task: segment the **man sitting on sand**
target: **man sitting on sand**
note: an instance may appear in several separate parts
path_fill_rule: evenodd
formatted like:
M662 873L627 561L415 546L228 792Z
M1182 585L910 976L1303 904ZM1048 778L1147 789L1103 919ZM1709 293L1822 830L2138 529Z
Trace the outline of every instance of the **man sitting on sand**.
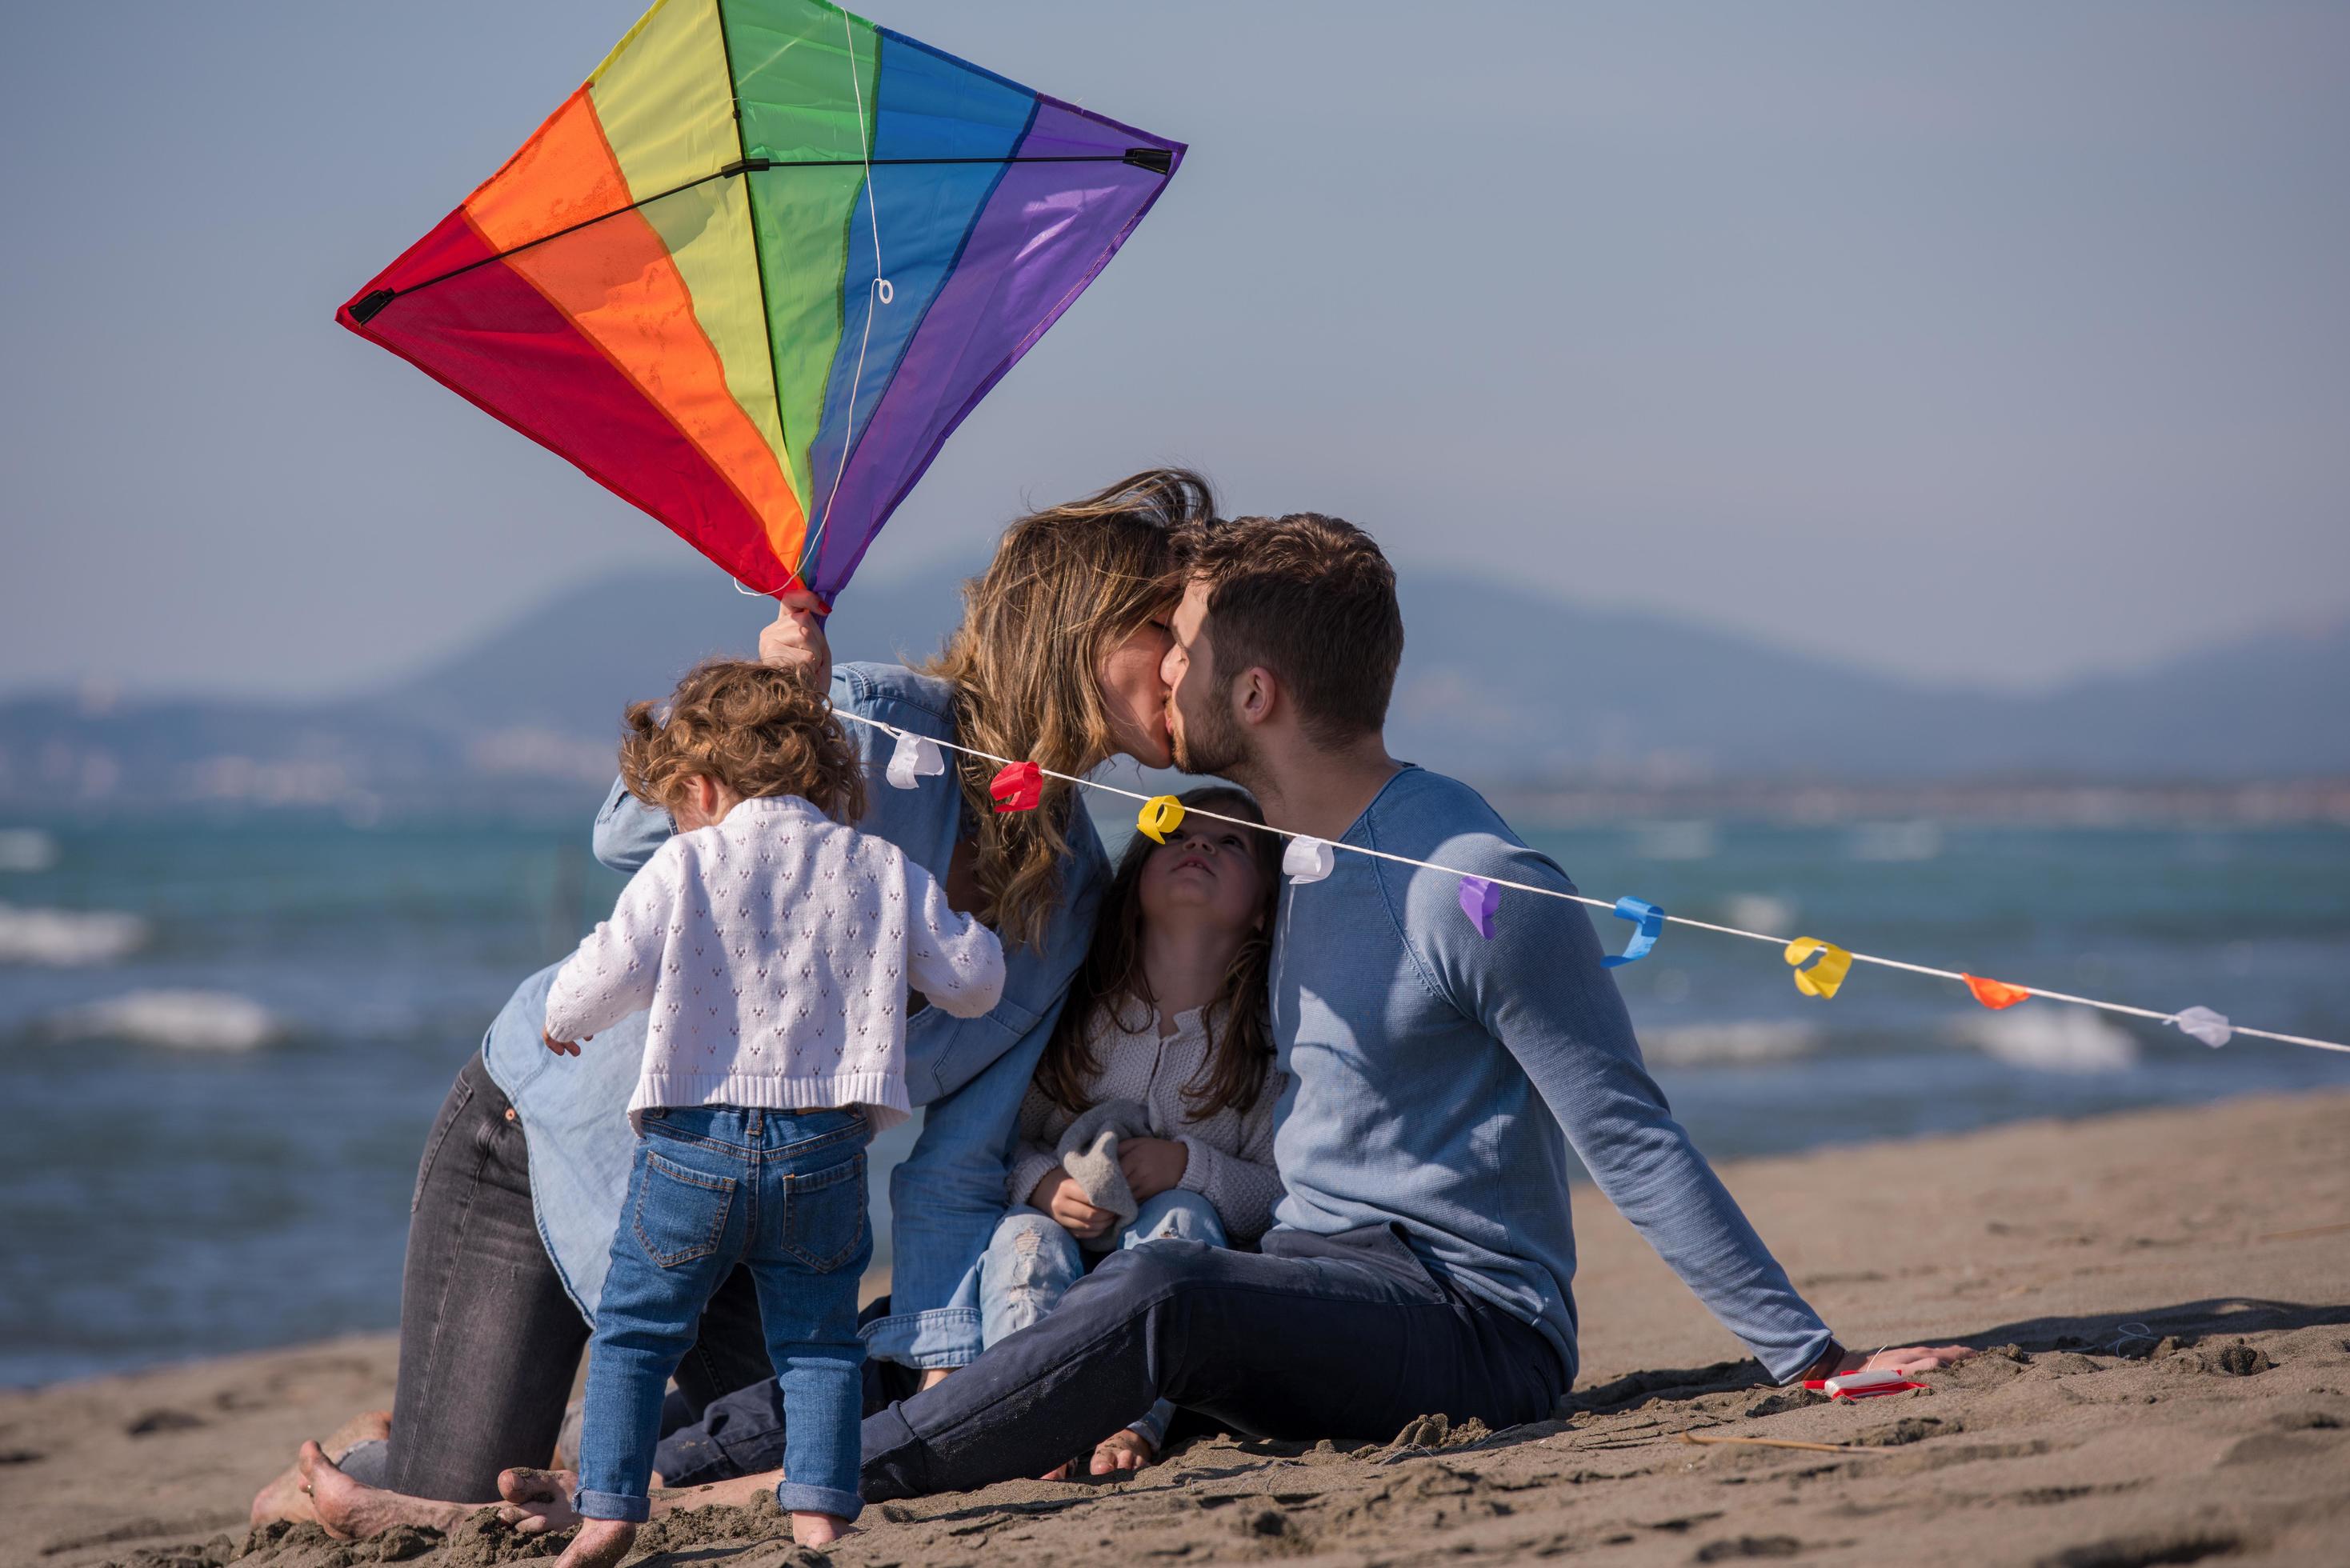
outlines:
M1648 1073L1588 918L1566 900L1506 890L1487 938L1461 911L1460 877L1341 850L1327 878L1285 891L1272 985L1280 1065L1291 1077L1274 1149L1286 1193L1260 1255L1170 1242L1112 1258L1072 1288L1056 1314L998 1344L959 1375L866 1418L862 1485L871 1501L1039 1475L1165 1398L1243 1433L1274 1438L1388 1438L1419 1415L1440 1413L1500 1428L1546 1417L1574 1380L1575 1340L1567 1148L1713 1314L1783 1382L1867 1366L1923 1372L1968 1355L1959 1347L1850 1354L1799 1295L1677 1121ZM1305 514L1215 524L1191 540L1194 566L1165 668L1178 765L1245 784L1277 828L1496 879L1573 892L1563 870L1528 848L1467 785L1389 757L1381 731L1404 640L1391 569L1367 535L1332 517ZM569 1478L514 1478L533 1522L559 1522ZM749 1500L769 1476L671 1494L670 1507Z

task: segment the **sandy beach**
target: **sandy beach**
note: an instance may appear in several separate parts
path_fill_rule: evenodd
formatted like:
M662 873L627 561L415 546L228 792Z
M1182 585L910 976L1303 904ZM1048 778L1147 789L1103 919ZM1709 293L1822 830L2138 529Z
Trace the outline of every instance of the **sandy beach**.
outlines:
M1723 1174L1804 1291L1850 1343L1966 1341L1987 1353L1916 1392L1846 1405L1773 1389L1593 1189L1575 1190L1585 1376L1555 1420L1496 1434L1430 1421L1367 1447L1202 1440L1120 1484L1021 1482L875 1509L835 1559L848 1565L1258 1560L1342 1563L1526 1559L1576 1554L1623 1564L1785 1558L1821 1563L1957 1562L2116 1568L2152 1563L2350 1562L2350 1093L2258 1099L1729 1165ZM390 1397L394 1341L379 1334L0 1396L0 1563L332 1568L393 1560L454 1568L552 1553L558 1542L515 1538L483 1515L450 1537L411 1530L347 1545L307 1525L247 1532L245 1504L300 1440ZM763 1568L795 1559L782 1520L762 1509L706 1511L655 1524L639 1543L669 1563Z

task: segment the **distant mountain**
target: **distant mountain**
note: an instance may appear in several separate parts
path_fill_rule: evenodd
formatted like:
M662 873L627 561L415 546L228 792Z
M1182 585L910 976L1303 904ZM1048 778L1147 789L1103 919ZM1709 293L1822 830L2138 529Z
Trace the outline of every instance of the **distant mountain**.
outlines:
M2138 780L2306 777L2350 772L2350 622L2314 634L2278 633L2182 658L2140 672L2079 682L2043 695L2022 696L1906 681L1659 616L1578 606L1479 580L1421 570L1403 582L1408 649L1390 730L1401 745L1455 759L1462 773L1517 781L1562 776L1913 778L2041 774Z
M1653 615L1582 606L1496 584L1417 566L1404 576L1408 648L1389 733L1397 753L1495 785L1735 779L1874 781L2043 776L2148 782L2301 778L2350 774L2350 626L2306 635L2277 634L2030 698L1908 682ZM18 809L84 802L328 806L357 811L543 803L565 810L610 774L619 713L628 700L661 694L700 656L750 649L771 608L704 572L616 577L563 596L407 678L328 702L176 700L99 707L65 694L0 701L0 801ZM955 618L963 567L858 587L832 628L842 659L903 659L933 651Z

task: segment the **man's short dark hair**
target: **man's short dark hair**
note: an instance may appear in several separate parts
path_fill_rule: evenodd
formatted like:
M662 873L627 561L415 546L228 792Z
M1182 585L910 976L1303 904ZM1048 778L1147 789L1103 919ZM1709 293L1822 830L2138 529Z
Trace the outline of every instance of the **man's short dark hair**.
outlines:
M1405 642L1392 568L1370 535L1343 519L1302 512L1275 518L1248 517L1204 524L1182 540L1192 572L1209 584L1208 629L1217 680L1222 685L1251 666L1269 670L1297 705L1302 727L1318 743L1336 746L1382 727Z

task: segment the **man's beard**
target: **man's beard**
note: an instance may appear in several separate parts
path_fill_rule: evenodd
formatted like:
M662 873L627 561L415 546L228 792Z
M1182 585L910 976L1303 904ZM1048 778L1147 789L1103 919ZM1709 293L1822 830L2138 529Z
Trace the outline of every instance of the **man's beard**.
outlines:
M1246 735L1230 714L1230 682L1211 696L1203 715L1196 718L1171 703L1179 722L1170 725L1175 765L1180 772L1196 775L1215 775L1237 780L1248 771L1253 757Z

